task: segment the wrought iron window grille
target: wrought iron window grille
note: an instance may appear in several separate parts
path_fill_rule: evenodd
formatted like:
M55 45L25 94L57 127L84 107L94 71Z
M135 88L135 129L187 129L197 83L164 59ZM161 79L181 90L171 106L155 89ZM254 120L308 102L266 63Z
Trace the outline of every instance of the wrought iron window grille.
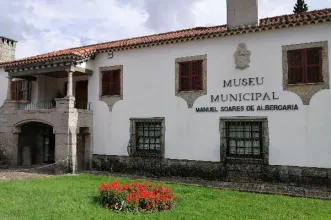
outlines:
M133 118L129 120L131 121L130 130L131 137L130 138L130 151L129 155L141 156L158 157L163 157L164 155L165 133L165 129L164 118Z
M228 160L236 161L257 162L268 163L269 134L268 129L268 123L267 118L263 117L225 117L220 119L221 145L221 159L224 161L230 161Z

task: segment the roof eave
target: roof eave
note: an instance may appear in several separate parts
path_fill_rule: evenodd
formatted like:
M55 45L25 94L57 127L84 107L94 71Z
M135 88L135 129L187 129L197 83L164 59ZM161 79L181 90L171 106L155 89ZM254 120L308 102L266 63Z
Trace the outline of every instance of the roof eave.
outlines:
M0 68L4 68L7 72L9 71L13 71L23 69L37 69L50 67L60 65L75 65L86 61L90 59L91 56L83 56L71 55L69 56L56 56L48 58L45 58L41 60L30 60L25 63L20 63L23 61L16 60L18 61L9 62L0 64Z

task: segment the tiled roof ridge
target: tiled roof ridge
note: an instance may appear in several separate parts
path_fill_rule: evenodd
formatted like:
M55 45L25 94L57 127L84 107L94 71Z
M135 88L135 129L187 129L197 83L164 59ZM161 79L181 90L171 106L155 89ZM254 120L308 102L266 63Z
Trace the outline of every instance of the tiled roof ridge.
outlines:
M0 62L0 66L2 64L14 62L23 61L29 59L39 58L40 56L44 56L51 55L55 53L60 53L66 51L73 51L69 53L64 53L57 56L65 55L63 56L69 56L71 55L76 56L80 56L73 52L76 50L100 46L105 45L112 43L116 43L124 41L132 40L150 37L159 36L175 33L185 32L186 31L204 29L222 27L226 27L226 25L215 25L213 26L201 26L190 28L165 32L148 35L139 36L128 38L111 41L98 43L86 45L75 47L63 49L52 51L45 53L27 57L8 62Z
M228 30L226 25L216 25L214 26L203 26L184 29L154 34L123 39L107 42L93 44L59 50L38 55L15 60L13 61L0 63L0 67L5 66L15 66L23 63L27 64L60 59L64 57L76 60L85 58L100 52L105 52L106 50L119 48L130 47L135 45L152 44L163 41L174 41L181 38L193 38L199 36L211 34L223 33L227 31L236 31L232 29ZM269 17L259 19L260 23L254 27L257 28L262 28L266 26L281 25L286 21L295 22L299 22L309 18L321 18L331 15L331 7L322 9L310 11L298 14L288 14ZM237 29L244 29L251 28L250 26L234 28Z
M331 12L331 8L321 8L323 9L318 9L305 12L299 13L292 13L280 15L269 17L262 18L259 20L263 20L272 18L276 18L290 16L300 16L310 14L317 12L321 12L326 11Z
M50 54L56 52L60 52L70 50L74 50L87 48L96 46L100 46L106 44L115 43L129 40L133 40L142 38L158 36L174 33L183 32L193 30L205 29L212 28L222 27L226 27L226 25L215 25L211 26L199 26L191 28L176 30L165 32L147 35L139 36L128 38L111 41L98 43L86 45L75 47L64 49L54 51L45 53L20 59L19 59L15 61L22 60L28 58L37 57L37 56Z

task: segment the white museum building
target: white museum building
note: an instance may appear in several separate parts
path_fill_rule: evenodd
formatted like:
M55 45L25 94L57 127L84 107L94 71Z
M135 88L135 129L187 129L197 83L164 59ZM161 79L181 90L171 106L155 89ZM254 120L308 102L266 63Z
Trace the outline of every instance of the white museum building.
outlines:
M11 165L29 165L56 162L56 172L67 172L91 169L159 176L180 176L232 181L266 181L325 186L331 187L331 101L329 60L331 33L331 9L326 9L261 19L258 18L258 5L256 0L227 0L227 24L213 27L200 27L67 49L15 60L16 41L4 37L0 37L0 98L3 104L0 110L0 159Z

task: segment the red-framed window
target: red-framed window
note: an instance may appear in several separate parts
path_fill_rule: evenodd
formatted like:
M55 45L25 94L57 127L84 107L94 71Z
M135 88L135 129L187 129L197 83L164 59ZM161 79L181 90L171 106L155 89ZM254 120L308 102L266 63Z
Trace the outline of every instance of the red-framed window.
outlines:
M17 101L23 100L26 101L30 101L31 97L31 81L25 80L18 80L16 81L12 81L11 84L11 99Z
M310 83L314 83L323 82L322 67L322 48L309 48L305 49L295 50L288 51L288 84Z
M120 81L121 80L120 78L121 70L113 70L109 71L106 71L102 72L102 95L120 95L121 86Z
M201 60L195 60L197 61L193 61L183 62L179 63L179 91L198 91L203 89L202 74L203 70L202 65L203 61Z

